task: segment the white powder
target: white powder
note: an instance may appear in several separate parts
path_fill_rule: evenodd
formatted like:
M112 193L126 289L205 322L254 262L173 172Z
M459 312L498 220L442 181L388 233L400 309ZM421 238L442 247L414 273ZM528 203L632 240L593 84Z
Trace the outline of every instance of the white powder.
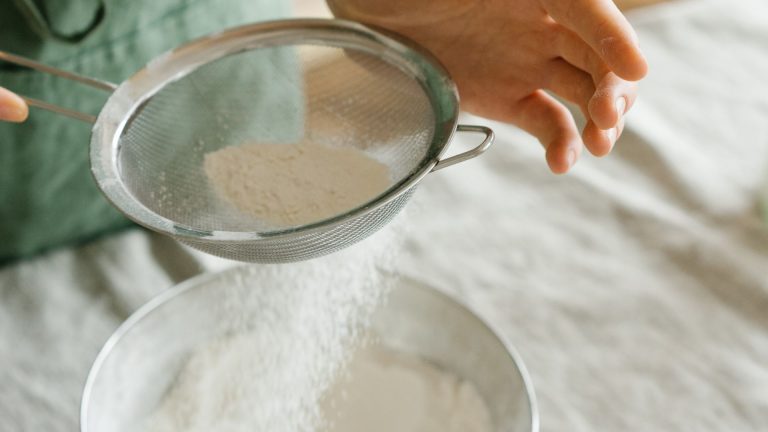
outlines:
M228 202L243 213L277 226L301 225L322 220L345 212L362 205L384 192L391 184L388 167L354 148L331 147L313 143L279 144L252 143L228 147L206 154L204 160L204 169L215 190Z
M360 350L349 364L347 374L332 387L322 405L326 422L323 432L493 432L490 413L474 385L416 357L407 355L380 347L371 347Z
M350 352L371 313L395 279L391 275L402 238L399 227L389 226L362 243L330 256L296 264L249 266L245 277L235 285L241 294L227 300L227 317L237 324L238 336L226 337L198 347L178 374L146 426L149 432L221 432L232 431L307 432L317 430L321 417L319 402L349 358ZM249 304L248 312L244 314L242 304Z

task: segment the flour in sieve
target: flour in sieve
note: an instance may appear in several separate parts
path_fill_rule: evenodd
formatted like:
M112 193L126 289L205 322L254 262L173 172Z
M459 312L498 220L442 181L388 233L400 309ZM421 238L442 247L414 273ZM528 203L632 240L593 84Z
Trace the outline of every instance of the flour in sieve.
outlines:
M323 220L362 205L384 192L391 184L388 167L357 149L327 146L313 143L302 142L295 144L276 144L254 143L226 147L204 155L204 169L216 192L241 212L277 226L295 226Z

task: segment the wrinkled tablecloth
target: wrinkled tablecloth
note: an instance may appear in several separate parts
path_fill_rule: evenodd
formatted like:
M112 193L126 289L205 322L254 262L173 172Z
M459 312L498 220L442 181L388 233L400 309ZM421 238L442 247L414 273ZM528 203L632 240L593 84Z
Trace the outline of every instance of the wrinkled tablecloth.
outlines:
M758 203L768 181L768 6L761 0L691 0L664 4L630 13L652 68L614 154L601 160L585 156L572 173L561 177L548 174L540 147L530 137L509 126L467 116L461 121L491 125L499 135L496 144L482 157L428 176L399 222L410 227L402 258L403 273L458 295L505 334L517 346L534 379L544 431L768 431L768 228L762 222ZM60 250L0 269L0 431L78 431L79 400L87 372L101 345L121 321L156 293L188 277L230 265L179 246L175 241L136 228L71 250ZM459 137L457 147L474 144L476 136Z

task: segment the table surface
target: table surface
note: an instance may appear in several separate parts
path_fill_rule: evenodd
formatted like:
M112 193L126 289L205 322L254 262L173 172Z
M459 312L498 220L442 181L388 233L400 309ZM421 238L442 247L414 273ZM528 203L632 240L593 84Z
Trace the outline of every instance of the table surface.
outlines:
M538 395L543 431L635 430L640 431L768 431L768 230L761 220L758 197L764 193L768 171L768 6L762 0L723 1L677 1L631 12L652 68L614 154L601 160L585 157L570 175L559 177L547 173L542 150L534 140L512 127L468 116L461 121L493 126L498 142L482 157L427 176L407 211L396 220L408 233L401 259L403 273L458 295L513 341L528 365ZM100 346L119 323L154 294L186 278L230 264L191 251L167 239L136 229L73 249L62 250L0 269L0 431L77 431L80 394L87 372ZM456 138L469 146L475 136Z

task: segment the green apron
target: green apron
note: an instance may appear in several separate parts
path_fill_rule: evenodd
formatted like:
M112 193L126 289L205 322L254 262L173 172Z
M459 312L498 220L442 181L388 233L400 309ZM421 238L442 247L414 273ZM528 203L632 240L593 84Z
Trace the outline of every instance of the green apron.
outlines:
M285 0L0 0L0 49L31 58L53 66L89 76L119 83L157 55L193 38L236 25L284 17L291 2ZM62 245L85 240L130 224L99 192L90 174L88 155L90 125L33 108L28 122L20 125L0 123L0 263ZM13 91L87 113L97 114L108 96L96 90L53 77L0 63L0 85Z

